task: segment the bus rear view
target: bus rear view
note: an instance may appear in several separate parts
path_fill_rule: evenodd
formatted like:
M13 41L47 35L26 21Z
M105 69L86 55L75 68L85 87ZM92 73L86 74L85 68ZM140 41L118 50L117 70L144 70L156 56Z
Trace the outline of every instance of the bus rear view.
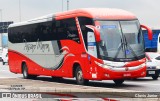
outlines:
M84 9L80 9L74 10L48 15L43 17L20 23L10 25L9 30L9 63L10 71L14 73L22 73L25 79L29 78L33 78L41 75L52 76L52 78L61 78L63 77L74 78L75 76L77 84L84 84L91 80L114 80L115 84L122 84L125 79L144 77L146 76L146 61L145 56L144 45L144 41L142 33L141 28L144 28L148 30L148 34L150 41L152 38L152 31L147 26L141 25L136 17L132 13L122 10L117 9L99 8L88 8Z

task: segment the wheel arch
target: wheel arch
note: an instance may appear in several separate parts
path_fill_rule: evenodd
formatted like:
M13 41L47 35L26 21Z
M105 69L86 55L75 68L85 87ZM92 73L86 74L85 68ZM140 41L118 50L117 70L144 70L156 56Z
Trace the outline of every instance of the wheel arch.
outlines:
M72 76L75 77L75 73L78 66L80 66L81 70L82 69L80 63L79 62L75 62L73 65L72 72Z

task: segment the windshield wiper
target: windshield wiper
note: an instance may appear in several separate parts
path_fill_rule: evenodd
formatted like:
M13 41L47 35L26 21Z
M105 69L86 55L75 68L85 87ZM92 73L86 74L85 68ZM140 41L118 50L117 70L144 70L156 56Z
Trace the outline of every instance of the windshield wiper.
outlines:
M123 39L121 37L121 43L118 48L118 51L117 51L115 56L114 59L117 58L118 55L122 47L122 50L125 50L125 44Z
M128 50L131 50L132 53L136 59L140 59L138 57L130 46L129 44L128 46L128 43L126 39L126 36L124 34L122 40L121 38L121 43L118 48L117 52L114 58L115 60L117 58L119 54L121 49L122 49L122 51L126 52L124 54L126 59L127 55L126 51Z
M139 59L137 55L136 55L134 51L130 46L129 44L128 46L128 43L126 39L126 36L124 35L123 34L126 46L125 52L127 48L129 48L136 59ZM126 51L125 53L125 58L126 56Z

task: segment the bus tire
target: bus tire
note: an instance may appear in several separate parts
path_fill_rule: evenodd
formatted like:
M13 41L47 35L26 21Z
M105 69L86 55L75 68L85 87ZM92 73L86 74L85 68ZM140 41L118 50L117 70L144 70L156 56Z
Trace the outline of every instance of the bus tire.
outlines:
M157 80L158 78L158 76L152 76L153 80Z
M122 85L124 81L123 79L119 79L117 80L113 80L116 85Z
M29 79L30 77L28 73L28 69L26 64L23 64L22 71L24 80L25 79Z
M28 72L28 68L26 64L23 64L22 71L24 80L25 79L34 79L38 76L36 75L29 75Z
M83 78L83 74L81 69L79 65L76 69L76 73L75 71L76 74L75 75L77 84L79 85L83 85L88 83L90 81Z

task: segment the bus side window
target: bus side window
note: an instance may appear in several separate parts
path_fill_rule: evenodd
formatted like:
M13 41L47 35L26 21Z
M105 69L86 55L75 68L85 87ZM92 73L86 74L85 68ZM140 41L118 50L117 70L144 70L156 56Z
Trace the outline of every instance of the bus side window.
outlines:
M88 45L87 38L87 34L89 30L88 29L87 27L86 29L86 25L94 25L93 20L93 19L85 17L78 17L79 22L81 29L84 41L86 49L88 50L88 46L87 43Z
M72 40L78 43L80 42L79 35L78 36L78 31L75 20L74 18L68 18L70 19L65 19L57 21L56 20L54 24L53 22L53 32L55 32L57 39L58 40Z

